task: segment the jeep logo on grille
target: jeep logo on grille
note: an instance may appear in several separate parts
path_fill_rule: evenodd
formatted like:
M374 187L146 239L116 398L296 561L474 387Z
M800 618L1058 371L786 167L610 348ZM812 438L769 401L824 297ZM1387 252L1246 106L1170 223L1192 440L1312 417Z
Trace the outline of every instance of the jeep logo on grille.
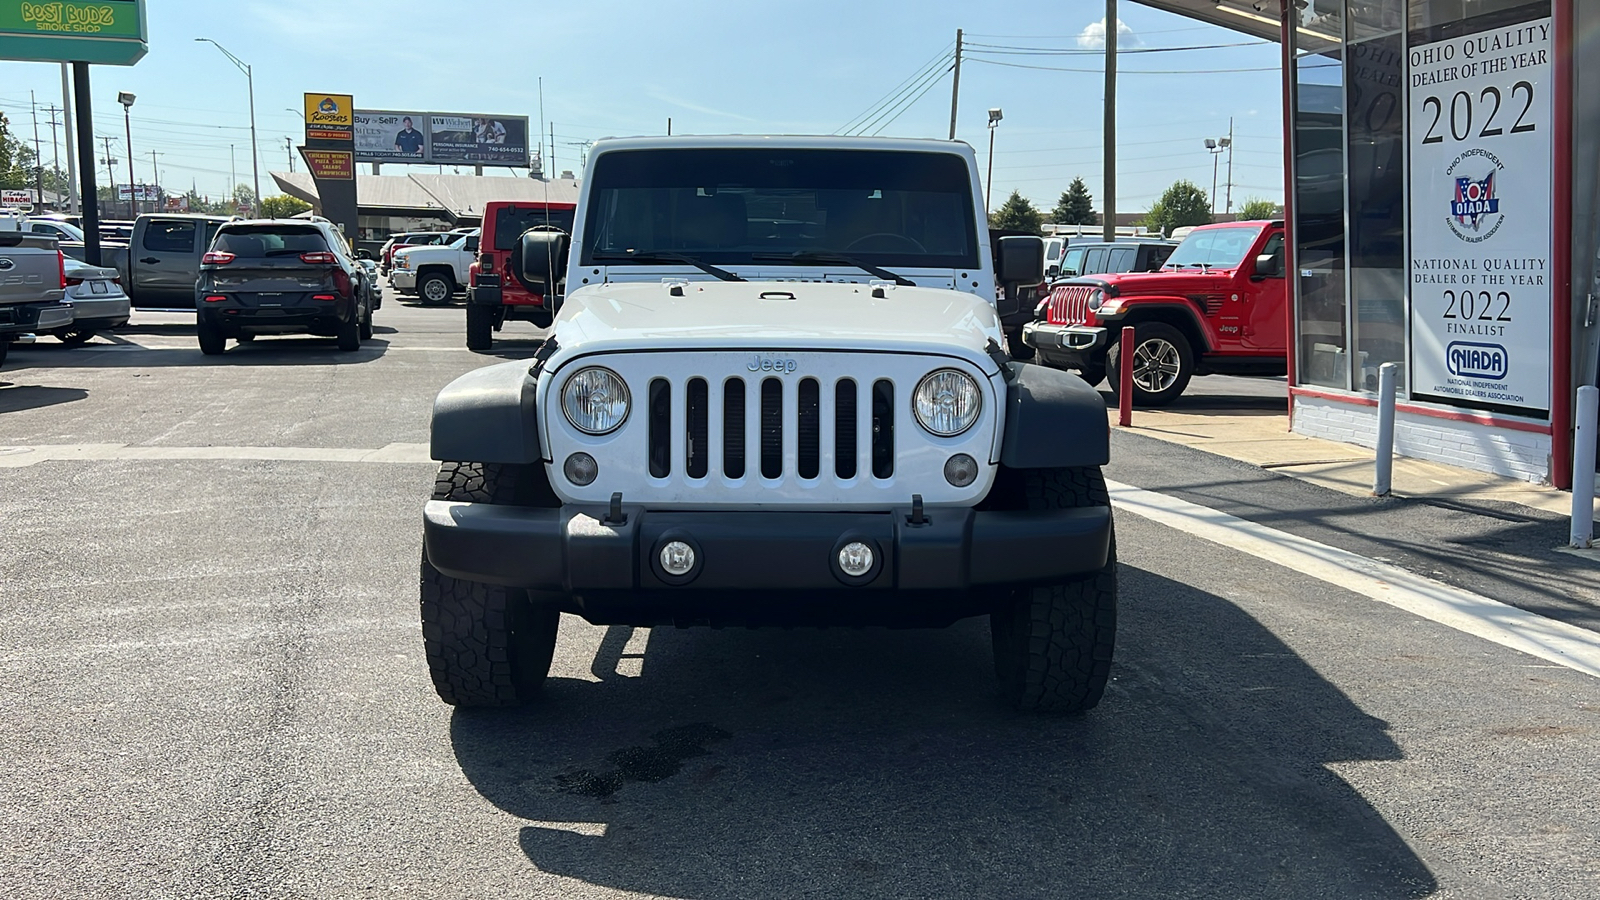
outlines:
M798 370L798 362L792 358L765 357L757 355L752 357L746 366L747 370L753 372L772 372L793 373Z

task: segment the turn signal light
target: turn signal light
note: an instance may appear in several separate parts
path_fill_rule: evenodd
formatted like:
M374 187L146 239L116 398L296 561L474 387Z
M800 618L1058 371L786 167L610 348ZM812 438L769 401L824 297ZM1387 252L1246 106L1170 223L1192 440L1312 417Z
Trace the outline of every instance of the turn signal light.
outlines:
M302 262L309 264L335 264L337 259L334 253L325 251L320 251L316 252L301 253L299 257Z
M223 251L209 251L202 256L202 264L213 265L226 265L232 262L236 258L235 254L230 253Z

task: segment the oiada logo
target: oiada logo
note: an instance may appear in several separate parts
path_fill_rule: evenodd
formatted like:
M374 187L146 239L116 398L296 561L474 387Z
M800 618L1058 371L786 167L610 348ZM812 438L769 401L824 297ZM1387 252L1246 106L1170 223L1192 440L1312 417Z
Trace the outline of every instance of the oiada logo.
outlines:
M1507 351L1503 346L1495 344L1464 342L1451 342L1446 349L1448 372L1459 377L1494 380L1503 380L1507 377L1509 360Z
M1504 222L1497 190L1499 174L1505 167L1496 157L1480 148L1475 148L1459 155L1446 171L1451 180L1450 216L1445 220L1452 232L1461 240L1471 243L1480 243L1494 235Z

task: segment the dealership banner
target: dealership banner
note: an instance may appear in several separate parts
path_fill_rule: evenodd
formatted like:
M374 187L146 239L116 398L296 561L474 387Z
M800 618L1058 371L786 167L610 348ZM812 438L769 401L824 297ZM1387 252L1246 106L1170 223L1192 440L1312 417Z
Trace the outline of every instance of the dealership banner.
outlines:
M444 113L424 111L357 109L354 114L355 153L358 160L366 162L415 163L449 165L488 165L524 168L530 165L530 129L528 117Z
M1490 408L1539 417L1547 416L1551 397L1553 199L1552 21L1548 16L1428 43L1413 41L1409 49L1411 368L1411 396L1460 406Z

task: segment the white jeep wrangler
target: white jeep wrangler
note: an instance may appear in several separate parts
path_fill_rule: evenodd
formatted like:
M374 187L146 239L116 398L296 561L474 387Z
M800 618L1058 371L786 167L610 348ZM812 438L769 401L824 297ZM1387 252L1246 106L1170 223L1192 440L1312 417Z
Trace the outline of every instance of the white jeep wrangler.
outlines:
M992 261L974 152L964 143L914 140L746 136L609 139L592 147L572 235L533 229L519 238L518 261L530 281L566 289L551 334L533 359L480 368L447 386L435 401L430 446L441 467L426 511L420 606L426 654L435 688L446 702L466 706L514 705L537 691L550 666L561 611L601 624L947 625L966 616L990 615L996 670L1007 702L1025 710L1079 711L1096 705L1107 681L1116 630L1116 570L1112 515L1100 468L1108 460L1108 421L1099 395L1073 374L1008 359L995 306L997 279L1009 291L1042 279L1044 247L1038 237L1003 238Z

